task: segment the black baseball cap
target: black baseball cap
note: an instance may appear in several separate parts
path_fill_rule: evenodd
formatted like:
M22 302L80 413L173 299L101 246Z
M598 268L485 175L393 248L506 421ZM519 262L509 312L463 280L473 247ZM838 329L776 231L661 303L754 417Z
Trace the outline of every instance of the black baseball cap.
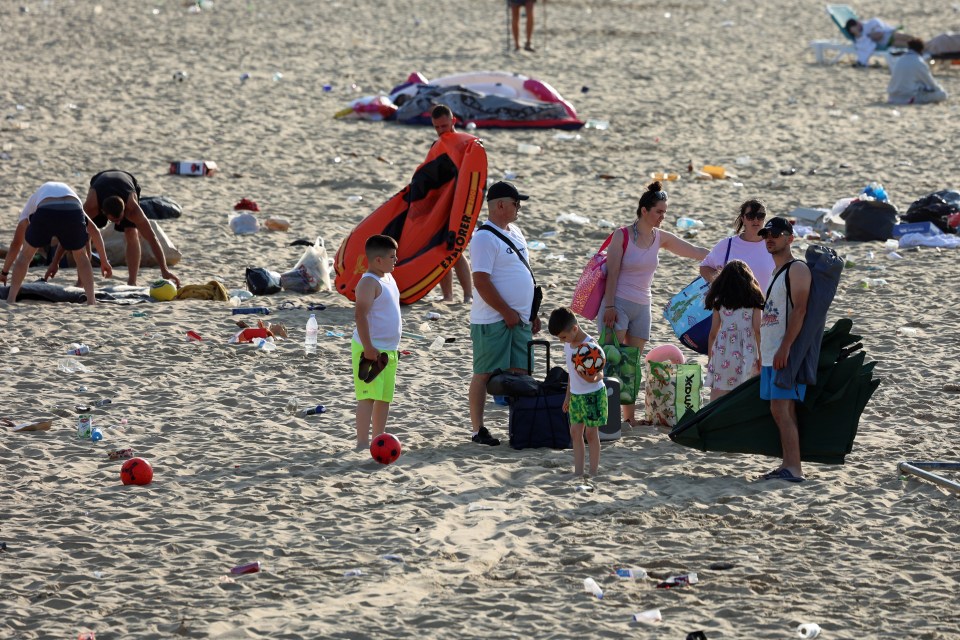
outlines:
M529 195L520 194L514 185L508 182L502 181L494 183L488 190L486 198L488 201L503 198L509 198L518 201L529 200Z
M794 235L794 230L792 224L787 220L781 217L773 217L766 223L762 229L757 232L760 237L766 237L768 233L775 232L788 235Z

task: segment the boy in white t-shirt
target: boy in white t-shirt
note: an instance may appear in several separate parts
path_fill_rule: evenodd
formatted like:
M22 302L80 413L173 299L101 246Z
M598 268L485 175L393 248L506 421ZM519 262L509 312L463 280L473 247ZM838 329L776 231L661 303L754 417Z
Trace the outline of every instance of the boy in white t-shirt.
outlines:
M384 235L373 235L366 241L365 248L368 269L357 284L355 316L356 326L352 339L352 364L357 402L356 419L357 449L370 447L369 431L372 422L374 439L385 432L389 406L393 399L402 327L398 286L391 274L397 262L397 242L391 237Z
M562 306L551 313L548 325L549 332L564 342L564 354L569 376L566 397L563 404L563 411L569 413L570 429L574 454L574 474L578 476L583 475L585 454L584 433L586 431L590 460L590 475L595 476L598 472L600 453L599 428L608 422L608 400L604 383L602 369L592 376L587 376L579 372L573 364L573 356L581 345L586 344L600 349L596 342L581 329L571 309Z

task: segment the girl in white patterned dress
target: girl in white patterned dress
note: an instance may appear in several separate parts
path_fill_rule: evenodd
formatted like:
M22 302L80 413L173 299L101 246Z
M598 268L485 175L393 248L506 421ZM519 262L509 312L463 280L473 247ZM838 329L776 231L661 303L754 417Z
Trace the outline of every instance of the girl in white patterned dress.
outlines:
M760 324L764 298L754 274L745 262L738 260L730 260L712 284L705 298L705 309L713 309L711 330L708 345L709 360L708 370L712 401L729 392L750 378L759 374L760 368L759 344L760 336Z

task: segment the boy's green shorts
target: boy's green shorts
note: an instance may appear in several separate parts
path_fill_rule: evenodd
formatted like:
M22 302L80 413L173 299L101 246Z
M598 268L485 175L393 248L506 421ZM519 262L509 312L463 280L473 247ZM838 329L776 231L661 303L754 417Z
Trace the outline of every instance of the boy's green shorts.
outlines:
M608 400L606 392L606 387L587 394L571 394L570 402L568 410L570 424L583 424L587 427L597 428L606 425L608 420Z
M361 356L363 352L363 345L353 339L352 344L352 369L357 400L369 400L380 401L388 403L392 402L395 386L398 361L398 351L385 351L388 355L388 364L371 383L366 383L359 379L359 365Z

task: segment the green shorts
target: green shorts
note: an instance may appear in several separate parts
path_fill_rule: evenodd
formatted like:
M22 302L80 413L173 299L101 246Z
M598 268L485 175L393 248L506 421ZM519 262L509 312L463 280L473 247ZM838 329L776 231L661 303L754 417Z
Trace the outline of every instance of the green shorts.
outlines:
M353 339L352 344L352 369L357 400L372 400L390 403L393 399L398 361L398 351L385 351L388 355L388 363L384 370L380 372L372 382L366 383L359 379L359 364L363 349L362 344Z
M587 427L597 428L606 425L608 420L608 400L606 392L606 387L587 394L571 394L569 406L569 424L583 424Z
M527 357L528 342L532 339L532 324L519 323L509 330L503 320L492 324L471 324L470 329L473 351L473 373L478 374L490 373L496 370L520 369L526 371L528 366Z

